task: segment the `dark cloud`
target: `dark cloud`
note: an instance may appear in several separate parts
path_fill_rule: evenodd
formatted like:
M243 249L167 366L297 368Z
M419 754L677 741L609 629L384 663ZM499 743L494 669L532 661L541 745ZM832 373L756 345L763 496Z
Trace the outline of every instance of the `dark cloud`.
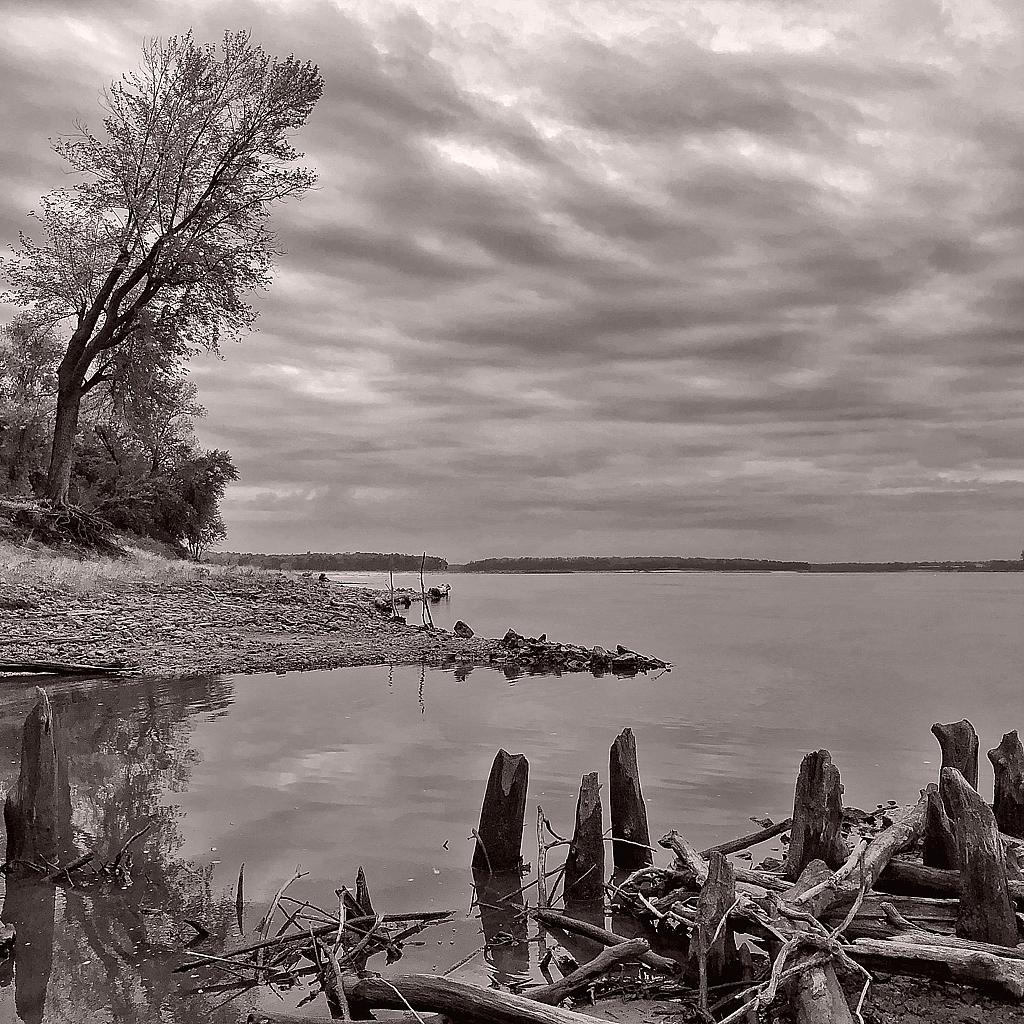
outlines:
M421 0L411 8L297 0L55 5L20 3L0 40L0 232L12 243L39 195L70 182L46 141L82 121L97 126L101 87L136 62L144 37L193 30L205 40L242 26L270 51L319 62L326 92L297 143L321 175L317 190L274 215L284 253L273 289L258 298L261 328L218 360L196 359L204 442L232 450L243 477L225 505L232 548L432 549L456 559L493 553L668 552L834 558L993 556L1019 552L1024 382L1024 159L1021 146L1019 58L1024 22L1014 4L824 4L644 5L642 12L588 4L584 29L571 4L529 3L512 23L498 8L457 9Z

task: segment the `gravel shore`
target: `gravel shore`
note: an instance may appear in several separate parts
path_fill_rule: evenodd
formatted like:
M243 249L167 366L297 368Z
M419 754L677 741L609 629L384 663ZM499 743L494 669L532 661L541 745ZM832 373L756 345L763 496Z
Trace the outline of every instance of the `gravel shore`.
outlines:
M544 668L559 671L610 670L626 676L662 664L632 653L596 654L583 648L511 637L500 639L460 637L447 630L393 621L380 592L338 584L310 575L152 561L133 570L131 565L104 573L76 571L42 573L0 569L0 667L23 663L123 664L132 674L171 678L223 673L281 672L371 664L495 664L513 671Z

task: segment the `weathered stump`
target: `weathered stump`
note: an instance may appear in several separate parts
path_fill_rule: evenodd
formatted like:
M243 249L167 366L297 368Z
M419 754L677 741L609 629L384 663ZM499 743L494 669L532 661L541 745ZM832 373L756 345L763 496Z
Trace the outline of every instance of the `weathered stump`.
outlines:
M708 876L700 891L687 971L688 975L697 978L700 1005L706 1012L708 1005L708 988L737 977L740 970L733 930L727 923L719 929L721 921L733 907L736 899L736 881L731 865L721 853L714 853L710 859Z
M598 772L593 772L583 777L577 804L575 829L565 864L564 893L566 902L574 903L604 900L604 854L603 823Z
M28 715L23 728L20 771L17 781L8 793L4 808L4 817L7 833L7 863L15 869L19 861L54 862L70 848L70 829L71 809L65 750L59 727L45 691L37 687L38 699Z
M1003 735L1000 745L988 751L988 757L993 766L995 776L993 809L996 822L1003 833L1018 838L1024 838L1024 749L1016 730Z
M970 785L977 791L979 779L979 742L974 726L965 719L959 722L947 724L934 724L931 729L939 743L941 752L941 768L953 768L959 771Z
M645 803L643 799L638 770L635 740L631 728L625 728L615 740L610 750L609 783L614 866L631 871L653 864Z
M500 748L492 764L483 802L472 866L475 871L499 872L518 871L521 863L521 849L528 787L529 763L523 754L511 754Z
M1007 946L1016 946L1018 939L1016 918L1008 892L1003 847L992 811L957 769L946 767L940 771L940 790L943 801L952 814L960 857L961 888L959 914L955 933L960 937Z
M832 762L830 752L823 749L807 754L803 759L796 785L791 837L786 860L786 877L793 881L798 879L806 866L818 858L834 869L840 867L850 853L841 833L842 815L842 788L839 771Z
M931 784L926 792L927 806L925 820L925 835L923 847L923 862L926 866L947 869L957 869L959 865L959 856L956 835L953 824L949 819L938 789Z

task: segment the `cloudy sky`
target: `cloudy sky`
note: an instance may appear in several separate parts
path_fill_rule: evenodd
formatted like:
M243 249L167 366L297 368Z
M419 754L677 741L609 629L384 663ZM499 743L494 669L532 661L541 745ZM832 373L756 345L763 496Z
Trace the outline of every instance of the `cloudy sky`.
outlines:
M38 196L68 181L48 142L80 120L98 127L100 89L138 61L143 39L193 29L202 40L242 27L271 52L318 62L326 91L297 143L321 175L317 191L277 212L274 223L285 251L273 290L259 296L259 331L192 367L208 415L199 427L204 444L230 449L242 475L225 502L230 550L425 550L456 560L503 554L688 554L828 558L1017 557L1024 546L1024 12L1018 0L455 0L337 0L4 2L0 51L0 242L14 242Z

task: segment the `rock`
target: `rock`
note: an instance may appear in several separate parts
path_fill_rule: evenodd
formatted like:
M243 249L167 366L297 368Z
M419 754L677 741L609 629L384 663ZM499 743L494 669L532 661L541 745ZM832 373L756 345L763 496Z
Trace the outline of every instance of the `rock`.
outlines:
M510 628L502 639L502 644L506 646L512 646L517 645L522 638L514 630Z
M595 646L592 650L591 655L592 659L603 663L611 660L611 656L607 650L600 646Z
M472 628L461 619L454 624L453 631L457 636L464 638L472 638L475 634Z

